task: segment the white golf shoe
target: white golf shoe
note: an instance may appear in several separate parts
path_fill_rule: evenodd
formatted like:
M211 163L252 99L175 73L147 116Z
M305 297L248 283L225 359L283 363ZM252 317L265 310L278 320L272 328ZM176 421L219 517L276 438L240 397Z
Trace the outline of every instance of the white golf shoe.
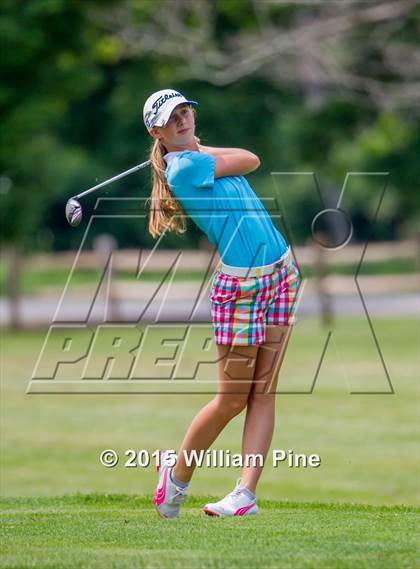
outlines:
M252 499L244 492L244 488L240 483L240 478L235 488L235 489L221 500L215 503L209 503L204 506L203 510L207 515L223 517L232 516L239 516L254 515L258 513L258 507L256 503L256 498Z
M187 498L188 488L182 488L178 486L171 480L170 473L173 467L172 467L174 455L172 454L168 454L168 451L163 451L160 456L160 465L156 469L159 473L159 481L154 494L154 504L160 516L166 518L178 518L181 504L186 501Z

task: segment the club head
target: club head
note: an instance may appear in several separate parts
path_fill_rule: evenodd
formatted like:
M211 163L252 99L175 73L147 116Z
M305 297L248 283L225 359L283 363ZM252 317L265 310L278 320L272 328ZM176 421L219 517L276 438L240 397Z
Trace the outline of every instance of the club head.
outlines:
M67 201L65 210L66 218L70 225L74 227L78 226L82 219L82 208L79 202L72 198Z

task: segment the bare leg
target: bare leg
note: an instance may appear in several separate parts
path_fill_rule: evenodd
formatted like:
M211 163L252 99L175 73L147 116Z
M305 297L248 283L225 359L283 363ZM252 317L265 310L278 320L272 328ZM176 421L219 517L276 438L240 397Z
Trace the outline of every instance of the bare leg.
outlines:
M246 466L246 454L261 454L265 460L270 447L274 430L275 418L275 393L278 379L278 375L284 356L292 328L285 326L268 326L266 333L266 343L260 348L257 358L253 385L249 395L247 410L244 427L242 446L242 454L245 465L242 470L242 484L255 493L257 484L263 470L263 466L254 465Z
M188 482L191 478L196 464L187 467L185 460L184 452L207 450L212 444L229 421L246 407L254 376L255 366L259 346L227 346L217 345L218 363L218 393L195 417L187 431L179 452L177 462L173 471L175 477L182 482Z

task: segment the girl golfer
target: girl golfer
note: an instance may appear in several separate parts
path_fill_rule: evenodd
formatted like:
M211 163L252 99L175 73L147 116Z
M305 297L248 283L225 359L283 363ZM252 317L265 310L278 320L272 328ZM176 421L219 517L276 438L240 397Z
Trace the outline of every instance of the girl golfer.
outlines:
M189 484L196 464L186 465L184 452L207 450L230 420L246 408L241 455L260 454L266 459L274 430L276 382L294 320L293 316L299 281L299 273L291 257L289 248L283 236L275 227L268 213L244 177L259 167L259 158L249 151L237 148L215 148L201 145L195 135L195 102L188 100L180 93L169 88L152 94L145 103L143 114L145 125L154 140L150 156L153 175L152 203L148 230L155 237L168 230L185 232L185 211L218 248L221 262L214 275L210 297L213 327L218 359L218 388L216 396L198 412L187 431L174 467L172 456L162 453L159 471L159 482L154 495L154 503L161 517L178 518L181 503L186 500ZM214 516L244 516L258 513L255 491L263 466L253 464L244 466L240 478L233 491L217 502L204 505L204 513Z

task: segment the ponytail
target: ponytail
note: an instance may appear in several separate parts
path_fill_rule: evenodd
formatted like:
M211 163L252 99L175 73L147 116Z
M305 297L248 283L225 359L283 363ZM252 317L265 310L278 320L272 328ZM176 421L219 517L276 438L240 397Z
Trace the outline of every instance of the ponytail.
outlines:
M150 155L152 174L152 182L151 203L149 222L149 233L156 239L159 235L166 230L170 231L173 230L179 235L186 231L186 223L185 216L180 205L173 195L167 182L165 176L165 172L166 164L164 158L166 151L165 146L156 138L152 145Z

